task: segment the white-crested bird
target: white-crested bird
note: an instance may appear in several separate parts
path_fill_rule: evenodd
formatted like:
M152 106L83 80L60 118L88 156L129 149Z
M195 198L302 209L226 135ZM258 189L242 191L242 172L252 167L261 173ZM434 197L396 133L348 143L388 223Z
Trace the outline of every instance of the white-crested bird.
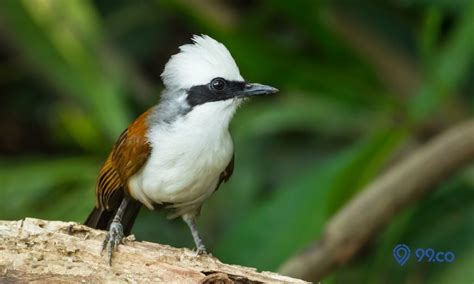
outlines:
M278 89L265 85L248 83L243 79L233 58L225 46L207 35L192 37L193 43L181 46L179 53L173 55L167 63L161 76L165 87L159 103L141 115L121 134L104 164L100 170L96 187L96 205L84 224L94 228L109 230L102 248L107 250L110 264L113 252L120 243L124 235L129 234L142 204L151 210L163 208L171 211L169 218L181 217L190 228L198 253L207 252L195 224L204 201L210 197L222 183L227 181L232 174L234 166L234 146L228 129L230 121L239 105L248 97L276 93Z

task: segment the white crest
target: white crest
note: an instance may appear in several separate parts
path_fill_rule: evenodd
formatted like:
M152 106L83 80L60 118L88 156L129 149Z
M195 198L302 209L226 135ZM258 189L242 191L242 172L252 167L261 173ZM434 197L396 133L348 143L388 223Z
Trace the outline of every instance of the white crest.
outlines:
M163 73L161 75L163 82L168 89L187 89L193 86L207 84L214 78L221 77L228 80L244 81L233 58L227 48L221 43L206 35L197 36L195 34L192 39L193 44L187 44L180 46L180 52L172 56L165 66Z

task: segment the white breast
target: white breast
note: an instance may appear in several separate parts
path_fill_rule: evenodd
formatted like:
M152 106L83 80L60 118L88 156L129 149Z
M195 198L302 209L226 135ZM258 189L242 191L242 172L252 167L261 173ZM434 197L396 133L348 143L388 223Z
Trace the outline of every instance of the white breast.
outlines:
M151 209L153 203L173 203L172 207L178 209L180 215L192 210L196 210L215 190L221 174L229 163L233 154L233 145L228 126L236 107L230 100L218 102L208 103L195 107L192 111L169 124L161 124L153 127L148 136L152 149L152 153L144 167L129 180L129 189L132 196Z

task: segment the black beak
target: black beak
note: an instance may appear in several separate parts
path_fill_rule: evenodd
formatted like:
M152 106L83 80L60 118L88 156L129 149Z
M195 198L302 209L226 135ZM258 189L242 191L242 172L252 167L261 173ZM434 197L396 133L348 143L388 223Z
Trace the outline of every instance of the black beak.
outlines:
M242 91L238 92L237 96L240 97L245 97L256 96L273 94L279 91L279 90L273 87L256 83L247 83Z

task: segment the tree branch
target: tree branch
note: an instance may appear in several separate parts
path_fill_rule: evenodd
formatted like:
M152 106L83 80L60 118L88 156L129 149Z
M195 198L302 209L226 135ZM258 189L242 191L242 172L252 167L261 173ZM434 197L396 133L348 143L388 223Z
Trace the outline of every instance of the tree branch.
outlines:
M316 281L328 274L331 270L347 261L371 238L390 222L395 215L434 189L436 185L474 160L474 119L446 131L425 145L416 150L409 156L392 167L365 188L332 218L328 223L320 239L316 241L307 249L286 262L280 269L280 273L304 279Z
M247 283L266 282L282 282L303 283L303 281L268 272L257 272L256 269L224 264L214 257L210 256L198 256L192 250L175 248L168 246L145 242L134 241L132 237L128 237L115 253L112 268L101 254L101 246L106 232L92 229L72 222L48 221L28 218L20 221L0 221L0 283L18 282L25 283L32 281L62 282L85 282L89 283L106 282L133 282L137 283L156 282L177 282L226 283L243 282Z

